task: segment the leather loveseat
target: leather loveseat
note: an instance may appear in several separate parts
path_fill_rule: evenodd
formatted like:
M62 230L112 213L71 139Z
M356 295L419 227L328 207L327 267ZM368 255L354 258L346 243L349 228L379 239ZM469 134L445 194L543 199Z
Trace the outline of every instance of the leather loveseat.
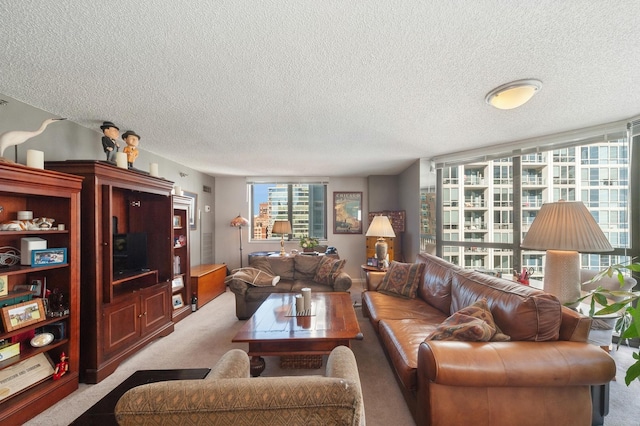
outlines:
M596 346L586 343L591 319L561 305L555 297L540 290L478 272L465 270L432 255L422 253L417 256L416 263L424 263L414 297L401 297L380 289L380 279L369 277L370 291L363 292L363 312L369 318L384 348L411 411L418 425L579 425L590 425L592 413L590 386L607 383L615 376L615 363L607 353ZM510 337L509 341L424 340L445 324L449 317L484 298L498 330Z
M237 318L241 320L250 318L271 293L282 293L299 292L303 288L308 287L314 292L331 292L338 291L345 292L349 290L352 284L352 279L343 269L346 260L330 256L304 255L300 254L291 256L258 256L251 259L249 267L243 270L237 270L225 280L231 291L235 294ZM248 278L247 274L253 271L261 271L267 279L262 283ZM273 276L277 278L272 281Z
M324 424L356 426L365 424L364 408L360 381L356 361L352 351L344 346L337 346L328 356L325 375L251 378L249 357L241 349L233 349L226 353L203 380L182 380L151 383L132 388L121 397L115 408L115 416L119 425L232 425L236 426L275 425L317 425Z

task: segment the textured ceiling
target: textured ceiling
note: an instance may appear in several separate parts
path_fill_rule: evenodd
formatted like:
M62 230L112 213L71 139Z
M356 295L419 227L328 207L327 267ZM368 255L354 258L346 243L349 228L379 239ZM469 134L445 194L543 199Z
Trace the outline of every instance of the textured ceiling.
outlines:
M122 130L132 129L142 136L141 148L212 175L287 176L361 176L398 173L419 157L430 157L630 118L640 113L640 14L634 12L638 1L512 0L403 1L381 0L354 1L246 0L182 2L168 0L89 2L83 0L0 0L0 93L98 131L102 120L114 121ZM544 87L526 106L503 112L485 105L484 94L498 85L521 78L538 78Z

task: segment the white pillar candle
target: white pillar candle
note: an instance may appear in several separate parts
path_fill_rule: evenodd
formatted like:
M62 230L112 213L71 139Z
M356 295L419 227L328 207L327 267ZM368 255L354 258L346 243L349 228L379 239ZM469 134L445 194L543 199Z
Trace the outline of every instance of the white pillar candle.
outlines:
M150 175L156 177L160 176L159 175L158 163L150 163Z
M118 152L117 154L116 152L116 163L117 167L121 168L128 169L127 154L122 152Z
M44 152L42 151L35 150L29 149L31 150L27 150L27 166L33 168L44 169Z
M306 311L310 311L311 307L311 289L309 288L302 288L301 290L304 303L304 310Z
M296 314L299 314L303 312L304 310L304 303L302 295L298 294L295 297L295 304Z
M183 194L183 192L180 186L176 185L175 187L174 185L174 194L177 195L182 196Z

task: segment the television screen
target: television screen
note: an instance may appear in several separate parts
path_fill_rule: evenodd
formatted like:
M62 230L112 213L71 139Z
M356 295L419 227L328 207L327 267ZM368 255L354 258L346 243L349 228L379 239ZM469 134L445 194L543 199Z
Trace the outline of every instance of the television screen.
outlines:
M113 237L113 269L114 275L133 272L141 271L148 268L147 261L147 235L144 233L127 233L125 234L115 234Z

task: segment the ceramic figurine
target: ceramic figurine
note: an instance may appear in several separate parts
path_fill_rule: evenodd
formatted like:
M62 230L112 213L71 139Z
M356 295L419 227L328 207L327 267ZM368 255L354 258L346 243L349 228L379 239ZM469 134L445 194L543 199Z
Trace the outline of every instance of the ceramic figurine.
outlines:
M103 132L102 143L103 149L106 155L106 160L111 162L115 162L115 158L116 154L119 150L120 145L118 144L117 139L119 135L119 128L113 123L109 121L104 121L100 128Z
M122 136L122 139L126 142L127 146L122 151L127 154L128 167L133 167L133 164L138 156L138 146L140 138L141 137L131 130L127 130Z
M5 149L11 146L19 145L36 136L44 132L45 129L51 124L55 122L66 120L66 118L59 118L57 119L49 119L45 120L37 130L33 131L10 131L0 135L0 156L3 156Z
M60 362L56 364L56 365L53 376L53 380L56 380L61 378L69 369L68 356L66 356L65 352L62 352L60 356Z

